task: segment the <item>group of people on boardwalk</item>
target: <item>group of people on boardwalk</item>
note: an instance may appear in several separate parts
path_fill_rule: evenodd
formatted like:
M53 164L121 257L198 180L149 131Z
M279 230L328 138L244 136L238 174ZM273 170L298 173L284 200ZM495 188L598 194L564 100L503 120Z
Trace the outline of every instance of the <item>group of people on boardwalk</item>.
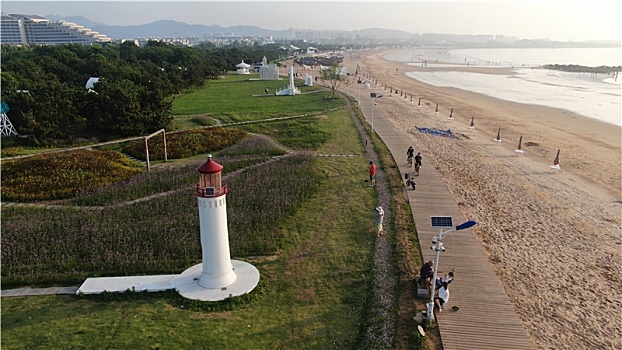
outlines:
M375 231L377 236L381 236L384 235L383 227L384 213L383 207L379 206L374 208L375 214ZM422 158L420 152L414 157L414 150L411 145L407 151L407 153L409 166L411 166L414 158L415 162L415 168L418 170L420 167ZM369 179L370 187L375 187L376 183L376 179L377 167L373 161L369 161ZM413 190L415 187L413 181L412 183Z
M414 191L416 189L415 185L416 185L414 181L413 176L418 176L422 158L420 152L414 157L414 150L412 146L410 146L407 151L407 162L409 169L412 165L414 159L415 163L415 170L413 174L407 173L405 175L406 183L406 187L411 186Z
M435 305L438 309L438 312L442 312L449 299L449 292L448 285L454 280L454 272L453 270L442 277L437 277L435 281L433 281L434 277L434 260L430 260L421 266L419 283L425 285L428 290L428 295L434 294L434 301Z
M420 274L419 283L426 286L428 290L428 295L434 294L434 303L439 312L442 312L449 300L449 284L454 280L454 272L453 270L442 277L438 277L434 281L434 260L429 260L420 268ZM374 207L375 217L375 232L378 237L384 235L383 224L385 212L382 206ZM411 145L407 151L407 162L409 167L412 166L414 160L416 176L418 171L421 167L422 161L422 157L420 151L414 156L414 149ZM372 160L369 163L369 178L370 186L374 187L376 183L376 177L377 167Z

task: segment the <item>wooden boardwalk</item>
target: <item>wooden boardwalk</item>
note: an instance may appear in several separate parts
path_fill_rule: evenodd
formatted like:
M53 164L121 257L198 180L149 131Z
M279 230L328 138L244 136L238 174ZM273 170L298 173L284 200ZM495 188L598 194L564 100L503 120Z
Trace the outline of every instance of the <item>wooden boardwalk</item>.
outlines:
M534 349L534 347L479 242L472 231L470 229L463 231L455 231L447 235L443 241L446 251L441 253L439 264L439 271L447 272L454 268L456 277L450 288L450 298L445 310L437 316L443 348L447 350L462 349ZM438 172L423 155L423 166L419 176L415 178L416 191L407 191L423 254L424 261L434 259L436 253L430 249L432 237L439 234L439 230L431 227L430 216L452 216L454 226L467 221ZM381 108L374 108L374 130L382 139L393 155L400 169L402 175L409 171L406 162L406 151L410 145L418 151L405 132L396 128L383 116ZM365 96L361 95L361 106L371 106L371 101L367 90ZM361 108L366 119L371 125L371 108ZM451 306L458 306L459 310L455 312L451 310Z

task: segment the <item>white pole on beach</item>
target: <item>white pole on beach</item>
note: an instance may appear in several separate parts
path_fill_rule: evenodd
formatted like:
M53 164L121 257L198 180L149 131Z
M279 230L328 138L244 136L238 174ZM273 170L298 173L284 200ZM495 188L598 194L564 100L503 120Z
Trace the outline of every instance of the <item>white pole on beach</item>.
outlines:
M430 248L435 251L435 263L434 268L433 279L431 282L432 286L431 288L429 301L427 305L427 321L429 322L432 318L434 311L434 292L436 288L436 281L438 274L438 270L440 254L441 251L446 251L441 240L448 234L452 232L461 230L469 228L477 224L477 222L473 220L465 222L448 231L443 232L443 226L434 226L434 218L448 218L446 217L432 217L433 227L440 227L440 231L438 237L434 237L432 241L434 245Z

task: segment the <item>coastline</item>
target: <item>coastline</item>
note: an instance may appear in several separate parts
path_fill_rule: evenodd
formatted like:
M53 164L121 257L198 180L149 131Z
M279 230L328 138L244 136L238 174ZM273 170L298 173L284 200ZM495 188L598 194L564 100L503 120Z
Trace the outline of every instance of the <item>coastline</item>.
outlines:
M617 322L607 322L613 316L617 320L622 298L621 216L622 200L620 162L620 147L622 128L560 109L505 101L460 89L431 86L404 75L420 68L401 62L386 61L383 56L393 51L368 51L357 57L346 57L344 63L352 73L359 64L364 75L378 78L378 84L373 89L383 95L375 108L381 108L385 117L409 136L417 150L424 154L424 162L436 167L467 218L477 220L480 224L473 230L488 256L534 345L538 348L575 349L596 348L613 349L622 342L622 332ZM457 140L417 132L415 126L453 130L458 136ZM382 89L383 83L413 95L413 101ZM555 173L549 168L559 148L562 172ZM514 151L522 135L524 155L519 158ZM502 145L492 143L500 127ZM475 130L469 131L467 126L474 115ZM423 98L421 107L417 107L418 97ZM453 107L453 121L447 120ZM437 102L439 113L434 113ZM484 70L496 68L477 67Z
M427 102L432 104L432 108L439 103L439 114L446 117L453 107L454 125L467 125L474 115L477 129L495 137L498 127L502 129L503 139L517 146L519 137L523 134L523 142L535 142L540 146L524 148L526 152L552 161L555 156L557 149L561 149L564 169L583 177L588 181L594 181L622 199L620 164L620 156L622 137L622 127L610 124L565 110L538 105L516 103L460 89L429 85L404 75L408 71L415 71L423 69L400 62L387 61L381 57L394 51L381 52L371 51L362 56L363 70L373 77L384 77L384 82L414 95L413 109L419 97L423 97L422 103ZM507 74L508 69L489 67L454 67L438 69L450 69L454 71L475 72L487 74ZM594 176L594 170L601 168L617 168L617 171L610 171L604 178ZM573 123L567 123L570 118Z

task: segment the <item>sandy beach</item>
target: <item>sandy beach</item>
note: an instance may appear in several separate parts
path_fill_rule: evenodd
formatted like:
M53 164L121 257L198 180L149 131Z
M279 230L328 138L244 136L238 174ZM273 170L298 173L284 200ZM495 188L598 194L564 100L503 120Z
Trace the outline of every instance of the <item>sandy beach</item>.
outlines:
M346 56L344 63L352 73L358 64L364 75L371 77L372 87L383 95L376 107L382 109L384 116L408 135L417 151L422 153L424 162L437 168L467 218L477 220L479 224L473 231L479 239L533 343L538 349L619 349L622 345L622 249L621 128L560 109L505 101L458 89L434 87L417 81L405 75L408 71L430 70L434 67L417 67L382 59L388 52L370 51L359 55ZM447 138L418 132L415 126L453 130L459 138ZM449 68L498 75L501 68L475 67ZM561 172L554 172L550 167L559 148ZM521 135L523 153L520 158L515 151ZM500 127L502 144L493 142ZM395 89L406 92L407 99L395 93ZM475 125L473 131L467 128L473 116ZM392 92L382 89L383 84L394 87ZM453 120L447 119L453 107ZM422 106L416 107L420 97Z

